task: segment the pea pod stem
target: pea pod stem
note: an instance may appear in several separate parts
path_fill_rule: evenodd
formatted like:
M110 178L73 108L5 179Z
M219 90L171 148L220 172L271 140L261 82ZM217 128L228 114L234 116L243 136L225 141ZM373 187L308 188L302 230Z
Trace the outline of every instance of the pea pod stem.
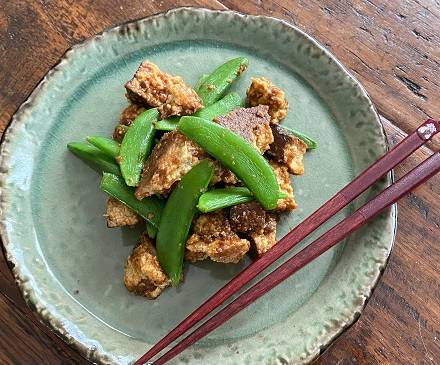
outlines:
M317 147L317 142L310 137L303 133L295 130L291 128L281 125L279 126L281 127L293 135L301 140L306 144L308 150L309 149L316 149Z
M103 191L124 204L134 211L156 228L158 228L163 208L163 202L159 199L155 197L149 197L140 201L134 197L134 189L126 185L122 177L109 173L104 173L102 178L100 187Z
M120 144L112 139L100 136L88 136L86 139L89 143L93 145L99 149L105 154L109 157L114 159L115 158L119 155L120 149Z
M254 195L256 199L266 211L276 208L278 198L279 188L275 174L268 162L259 152L255 147L236 134L221 126L208 120L197 117L187 116L181 118L181 119L176 129L200 146L207 152L235 174Z
M222 97L222 96L229 87L232 82L245 70L249 62L247 58L243 57L239 57L230 60L224 63L214 70L203 82L198 89L198 95L202 100L205 107L210 105Z
M116 163L113 158L109 157L97 148L89 144L80 142L72 142L67 144L67 148L74 154L85 161L90 163L101 170L107 172L117 175L121 175L119 167Z
M221 99L211 105L197 111L194 115L200 117L211 120L218 116L226 114L233 110L242 106L242 101L240 97L237 93L233 92L226 95ZM176 129L178 123L181 117L172 117L156 122L154 127L158 130L170 131Z
M189 231L196 209L196 205L200 196L206 189L212 177L214 169L212 162L207 160L203 160L186 174L184 176L170 195L163 210L157 235L156 242L157 256L160 264L169 277L173 286L177 286L180 281L186 242Z
M121 172L128 186L137 186L140 180L140 176L145 158L150 153L154 139L155 134L155 130L153 126L153 122L157 121L159 113L158 113L157 109L150 109L143 112L136 117L131 126L127 130L121 144L119 159Z

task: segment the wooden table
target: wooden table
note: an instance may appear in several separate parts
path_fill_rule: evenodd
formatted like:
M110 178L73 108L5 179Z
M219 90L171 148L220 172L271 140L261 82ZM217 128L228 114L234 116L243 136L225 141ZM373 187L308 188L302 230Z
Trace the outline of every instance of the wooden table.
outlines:
M380 113L390 142L395 144L427 117L440 118L440 0L379 0L340 1L336 0L277 0L273 1L205 0L185 1L95 0L21 1L0 2L0 134L5 130L11 116L45 74L57 61L67 48L116 23L145 16L179 6L190 5L268 15L281 18L297 25L317 39L339 58L366 87ZM388 267L360 319L335 342L315 363L320 365L377 364L440 364L440 176L437 176L399 203L399 226L396 242ZM37 320L22 300L3 257L0 262L0 364L87 364L85 360ZM439 138L428 147L423 149L395 171L400 176L440 146Z

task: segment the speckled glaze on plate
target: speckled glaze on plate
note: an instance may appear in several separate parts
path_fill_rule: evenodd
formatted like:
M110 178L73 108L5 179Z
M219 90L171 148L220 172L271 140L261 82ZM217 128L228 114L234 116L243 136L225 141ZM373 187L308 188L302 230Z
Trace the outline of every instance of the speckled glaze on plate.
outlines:
M292 179L299 208L283 218L279 226L278 237L282 236L323 203L361 171L386 151L385 137L376 112L365 91L337 60L314 40L290 24L273 18L240 14L236 12L189 8L179 8L168 12L114 27L72 48L46 76L14 116L2 142L0 175L1 193L1 231L6 257L25 298L38 317L90 360L102 364L128 364L141 354L246 264L226 265L205 262L187 267L185 283L178 289L168 289L154 302L127 293L122 282L124 261L140 232L136 229L107 229L102 216L106 197L98 189L99 175L66 151L65 144L92 134L110 135L120 111L127 103L124 97L123 83L131 77L141 60L148 58L170 73L181 75L190 84L228 58L244 55L250 59L250 67L234 88L243 94L252 76L268 76L285 91L291 106L285 123L314 137L319 142L319 148L305 157L306 174ZM309 363L339 334L359 316L387 261L394 240L395 211L392 207L336 248L325 254L174 360L170 364L272 365ZM342 217L391 181L388 176L331 222Z

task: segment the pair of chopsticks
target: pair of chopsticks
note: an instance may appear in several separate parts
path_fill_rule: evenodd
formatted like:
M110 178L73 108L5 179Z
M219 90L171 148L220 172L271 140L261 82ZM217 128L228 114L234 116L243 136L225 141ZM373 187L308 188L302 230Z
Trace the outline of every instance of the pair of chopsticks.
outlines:
M201 325L185 338L155 361L147 362L178 338L194 326L287 252L372 185L381 177L434 137L440 130L440 123L429 118L416 130L378 160L285 236L273 247L260 258L247 267L207 300L133 364L142 365L146 363L153 365L162 365L212 331L260 297L329 249L352 232L415 188L440 171L440 151L435 153L378 195L332 228L269 274L262 279Z

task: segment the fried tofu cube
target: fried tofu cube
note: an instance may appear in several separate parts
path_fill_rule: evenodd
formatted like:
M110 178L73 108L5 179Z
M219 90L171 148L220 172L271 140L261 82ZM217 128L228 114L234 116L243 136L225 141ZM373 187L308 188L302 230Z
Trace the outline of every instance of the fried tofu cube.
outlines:
M148 196L156 194L167 194L175 183L179 181L186 173L202 159L206 157L204 151L197 145L182 134L176 131L172 131L163 135L159 142L154 148L144 165L143 173L138 187L135 192L135 196L140 200Z
M262 153L269 149L270 144L273 143L273 137L270 125L270 117L268 113L268 107L264 105L260 105L252 108L239 108L234 110L223 116L216 117L214 121L219 124L237 134L255 146Z
M214 161L214 171L213 176L211 180L210 185L214 185L221 182L227 185L234 185L238 183L239 181L235 174L223 166L220 162L216 161Z
M134 103L152 107L157 107L162 119L172 116L191 115L199 109L203 107L202 101L194 90L190 86L186 85L182 78L178 76L172 76L162 71L154 64L148 61L144 61L140 65L133 78L124 85L127 91L127 97Z
M258 78L253 78L250 86L247 91L247 103L249 106L266 105L268 106L268 112L271 119L271 123L277 124L286 117L288 106L288 102L283 91L274 85L273 85L271 81L263 77Z
M138 245L134 248L132 252L128 257L125 265L124 278L124 283L127 289L135 294L144 296L150 299L154 299L158 297L165 288L171 284L169 279L162 269L156 256L154 247L150 238L145 234L143 234L140 239Z
M261 233L264 229L266 218L266 213L259 203L255 202L249 202L236 205L231 208L229 214L229 218L232 230L236 232L243 233L247 233L254 232Z
M275 173L279 185L280 191L287 194L287 198L279 199L277 203L276 211L289 211L295 209L297 205L294 199L293 193L293 189L291 185L288 171L287 167L274 161L270 161L270 165L271 165Z
M119 122L123 125L130 126L135 118L141 113L146 110L145 109L142 105L136 104L130 104L121 112Z
M236 235L232 235L227 237L215 240L211 242L208 248L208 255L211 260L216 262L225 263L238 263L249 250L250 248L250 242L245 239L241 239Z
M141 222L142 218L132 210L124 204L119 201L115 199L110 197L107 202L107 207L105 216L107 221L107 226L110 228L128 226L133 226Z
M118 124L115 128L112 136L113 140L117 141L118 143L122 143L122 141L124 137L128 127L124 125Z
M193 233L187 241L186 247L185 260L193 262L209 258L214 261L225 263L238 263L242 258L250 249L250 243L247 239L242 239L235 233L231 229L229 221L224 211L218 211L201 215L197 217L193 224Z
M288 131L277 125L271 125L274 142L270 145L270 149L266 153L269 157L279 163L286 165L290 173L298 175L302 175L304 172L303 158L307 149L307 145L300 139L288 133Z
M276 244L276 220L274 216L270 214L267 214L265 223L263 229L260 231L255 231L250 233L249 235L258 255L259 256L263 255L267 251Z

